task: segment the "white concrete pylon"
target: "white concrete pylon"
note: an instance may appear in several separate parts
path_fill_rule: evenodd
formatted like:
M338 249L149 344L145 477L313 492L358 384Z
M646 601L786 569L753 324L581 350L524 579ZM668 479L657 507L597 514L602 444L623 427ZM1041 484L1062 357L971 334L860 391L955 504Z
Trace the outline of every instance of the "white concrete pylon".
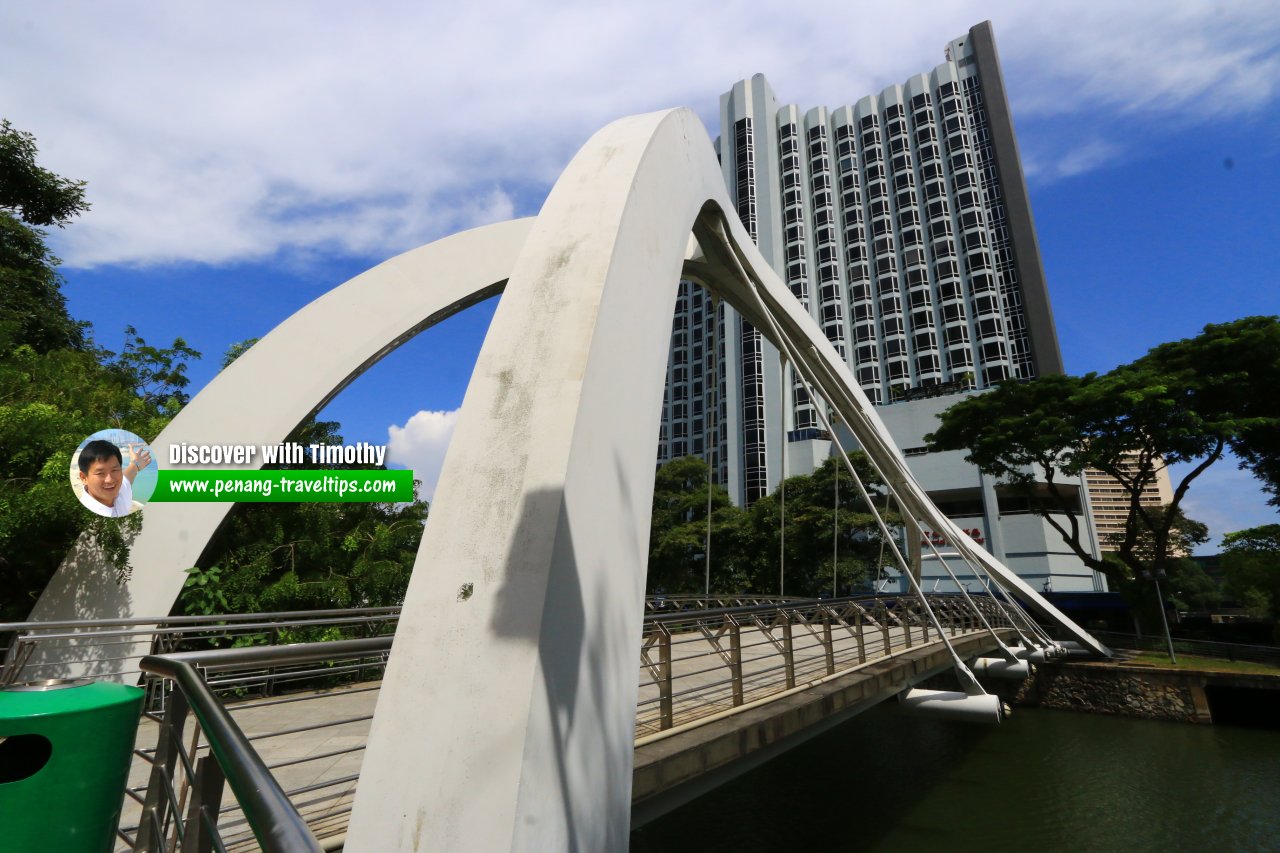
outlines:
M724 189L707 135L693 113L682 110L622 119L598 132L574 159L549 195L509 280L467 391L413 574L372 728L347 839L349 850L623 850L628 838L638 661L654 464L672 309L693 222L709 199L724 202Z

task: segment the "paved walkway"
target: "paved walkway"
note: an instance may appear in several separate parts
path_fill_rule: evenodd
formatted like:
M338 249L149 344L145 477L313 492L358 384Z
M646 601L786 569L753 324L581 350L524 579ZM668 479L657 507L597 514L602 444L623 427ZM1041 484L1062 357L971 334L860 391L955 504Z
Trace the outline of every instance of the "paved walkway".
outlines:
M227 704L235 719L320 839L344 834L378 691L377 681L337 689ZM674 730L734 707L734 687L729 660L733 660L730 636L673 634L671 646ZM738 644L742 665L742 702L746 703L787 690L782 628L742 626ZM887 633L877 626L865 626L861 651L855 632L835 625L832 632L832 661L837 672L855 670L863 660L870 664L926 642L922 628L889 628ZM822 626L792 625L795 684L804 686L829 674ZM658 669L643 663L640 668L636 737L640 738L660 731ZM225 809L219 823L230 850L258 849L237 808ZM144 795L152 766L143 757L136 757L128 785ZM160 727L151 720L143 720L136 745L141 750L154 750ZM127 797L120 825L133 828L140 820L141 806ZM224 805L235 806L229 790L223 796ZM207 754L207 748L197 743L196 755ZM656 648L649 648L648 657L656 661ZM186 790L180 785L185 815ZM956 632L961 637L984 632ZM194 726L188 725L188 747ZM929 631L929 641L936 640L936 632ZM130 849L119 841L117 851Z

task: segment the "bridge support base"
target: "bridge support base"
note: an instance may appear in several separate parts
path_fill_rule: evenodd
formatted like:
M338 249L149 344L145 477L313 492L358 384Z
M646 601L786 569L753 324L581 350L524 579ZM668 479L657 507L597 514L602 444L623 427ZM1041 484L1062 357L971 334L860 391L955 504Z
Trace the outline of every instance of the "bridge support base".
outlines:
M1024 680L1032 675L1035 670L1029 661L1023 660L1011 662L1002 658L983 657L975 660L969 665L975 676Z
M955 691L942 691L913 688L898 695L902 708L916 715L992 724L1001 722L1012 710L997 695L972 695Z

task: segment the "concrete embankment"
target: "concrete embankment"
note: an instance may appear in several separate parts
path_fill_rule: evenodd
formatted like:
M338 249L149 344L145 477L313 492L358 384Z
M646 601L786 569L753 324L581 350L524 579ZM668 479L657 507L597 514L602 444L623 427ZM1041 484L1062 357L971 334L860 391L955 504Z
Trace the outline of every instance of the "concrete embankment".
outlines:
M1280 675L1249 674L1193 669L1175 669L1108 661L1042 663L1033 676L1021 684L1012 698L1017 705L1195 723L1264 721L1268 718L1280 720L1271 713L1280 709Z

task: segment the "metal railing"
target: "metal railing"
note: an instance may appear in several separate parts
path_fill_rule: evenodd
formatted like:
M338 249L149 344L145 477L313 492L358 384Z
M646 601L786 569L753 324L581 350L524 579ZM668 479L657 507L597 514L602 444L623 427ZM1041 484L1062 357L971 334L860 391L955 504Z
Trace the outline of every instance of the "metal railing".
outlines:
M261 685L269 671L278 686L325 671L376 672L385 662L392 638L151 655L142 660L141 669L175 687L163 715L150 715L159 726L156 748L136 753L150 764L148 783L130 794L142 806L138 825L121 828L120 836L134 851L200 851L238 849L257 842L265 850L322 850L317 834L341 841L372 712L366 696L367 713L344 716L318 704L377 686L251 702L223 702L217 697L237 685ZM915 596L868 596L655 613L644 618L636 740L646 740L753 705L939 638ZM317 702L314 722L260 731L238 722L265 708L304 702ZM326 740L329 728L350 726L341 750L315 749L309 754L264 758L264 745L276 738L300 736ZM929 596L943 630L951 637L984 630L980 620L959 596ZM310 762L332 762L338 769L286 785L277 777ZM974 601L994 628L1009 625L996 603L979 595ZM222 810L224 777L235 793L236 805ZM199 725L188 733L186 723L193 713Z
M91 664L99 670L119 670L118 677L129 683L142 677L136 663L143 655L246 645L277 645L283 642L317 641L316 633L334 633L345 636L324 639L352 638L395 633L401 607L388 607L269 612L199 616L171 616L0 623L0 687L22 680L64 676L66 667ZM737 594L710 595L660 595L646 597L646 613L681 611L806 601L802 598ZM59 645L65 651L55 659L42 659L37 650ZM140 654L133 651L141 642L147 650Z
M1235 661L1255 662L1280 667L1280 647L1185 639L1174 637L1172 643L1176 653ZM1125 650L1167 652L1166 638L1159 636L1137 636L1131 633L1099 631L1092 631L1094 636L1113 648Z
M0 625L0 630L13 632L3 678L32 677L22 668L41 641L77 636L84 654L101 654L121 637L150 639L153 654L138 659L151 697L139 739L153 738L154 748L139 748L118 836L128 849L165 851L275 849L253 833L293 832L299 819L332 843L341 843L379 685L399 607L197 617ZM866 596L821 600L742 596L653 596L646 602L635 731L638 742L663 737L706 720L759 704L938 638L918 599L912 595ZM948 637L984 630L976 613L958 595L929 595L931 605ZM381 636L290 646L279 642L337 631ZM1009 627L1005 615L990 597L975 594L974 601L992 627ZM266 790L264 773L273 780L268 803L243 800L240 789ZM237 802L222 808L224 778L230 782ZM281 817L282 797L293 813Z
M675 612L646 616L642 645L640 697L637 710L637 738L643 738L755 703L936 639L936 632L915 595L878 597L872 596L803 601L799 603L728 608L692 613ZM979 619L958 594L929 596L931 606L949 637L984 629ZM973 597L992 627L1010 627L1001 609L987 596Z
M696 594L656 595L647 596L645 602L645 614L673 612L693 610L707 610L749 606L789 604L814 600L809 598L765 595L740 594L714 594L709 596Z
M0 686L26 680L64 676L68 667L83 667L77 675L108 671L127 683L135 682L142 676L137 663L145 653L155 654L231 646L268 645L314 639L316 634L335 633L349 638L393 634L401 612L398 607L389 607L276 612L203 616L175 616L9 623L0 623ZM38 653L56 647L57 657ZM134 651L141 645L146 649L140 654Z
M298 798L324 790L353 785L359 772L285 790L274 774L282 768L316 760L332 761L364 750L364 742L268 765L252 742L266 738L314 732L371 720L371 714L305 725L247 737L233 713L279 703L255 703L230 709L215 695L214 676L221 674L225 682L238 671L258 672L264 667L285 671L312 670L315 664L344 663L358 667L384 665L393 638L386 637L284 646L203 651L148 656L140 663L143 671L173 682L177 687L159 724L157 747L147 756L152 766L139 824L119 833L138 852L176 851L205 853L248 842L247 826L263 851L287 853L324 850L303 816ZM235 794L236 806L224 811L221 807L224 781ZM200 726L188 736L185 724L193 713ZM349 811L349 801L340 804L340 816ZM225 829L238 830L238 835L224 835Z

